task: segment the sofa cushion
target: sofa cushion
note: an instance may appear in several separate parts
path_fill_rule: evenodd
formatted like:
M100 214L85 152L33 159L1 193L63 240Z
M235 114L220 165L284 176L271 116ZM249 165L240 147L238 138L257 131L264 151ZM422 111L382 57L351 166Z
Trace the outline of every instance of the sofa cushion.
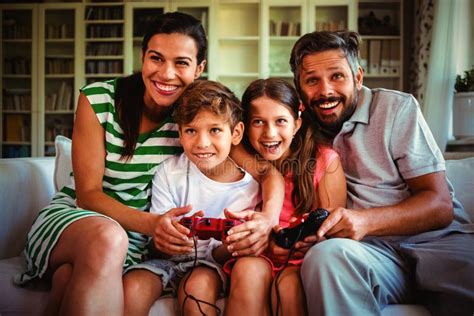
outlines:
M45 158L22 158L0 159L0 212L1 216L0 225L0 258L5 258L17 256L23 249L26 239L26 235L32 224L40 209L49 203L55 191L53 184L54 158L49 157Z
M470 218L474 223L474 178L473 174L474 166L474 157L470 158L461 159L455 160L446 160L446 175L454 187L455 195L463 205Z
M70 184L71 182L72 163L71 156L71 150L72 142L69 138L59 135L55 138L55 145L56 155L55 160L54 179L54 183L56 191L58 191L66 185Z
M30 288L24 288L14 285L12 280L14 275L24 272L26 269L25 257L18 257L0 260L0 313L2 316L11 315L40 315L43 310L45 309L49 293L45 285L37 286L34 289Z

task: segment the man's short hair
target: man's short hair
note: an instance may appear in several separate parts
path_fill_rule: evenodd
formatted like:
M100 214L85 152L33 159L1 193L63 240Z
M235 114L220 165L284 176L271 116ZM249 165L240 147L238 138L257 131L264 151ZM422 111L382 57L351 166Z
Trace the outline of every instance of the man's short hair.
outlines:
M294 45L291 53L290 62L291 69L294 75L294 80L295 86L300 93L299 78L302 61L305 56L309 54L331 50L341 50L348 62L354 77L357 72L358 64L358 55L361 39L358 33L349 31L337 31L335 32L323 31L321 32L314 32L303 35Z

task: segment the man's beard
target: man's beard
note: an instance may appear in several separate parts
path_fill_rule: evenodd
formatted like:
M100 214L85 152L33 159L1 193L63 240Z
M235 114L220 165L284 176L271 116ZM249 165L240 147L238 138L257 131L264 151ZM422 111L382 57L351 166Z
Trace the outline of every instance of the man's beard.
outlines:
M322 134L326 139L331 140L339 133L342 128L344 122L348 120L352 115L357 107L358 97L358 90L354 88L354 96L352 102L346 106L344 104L344 109L338 118L335 113L329 116L334 116L334 120L323 120L314 112L318 109L320 104L324 103L337 101L345 104L346 98L342 96L340 97L336 97L322 98L310 102L310 108L312 109L314 118L315 118L318 125L319 129Z

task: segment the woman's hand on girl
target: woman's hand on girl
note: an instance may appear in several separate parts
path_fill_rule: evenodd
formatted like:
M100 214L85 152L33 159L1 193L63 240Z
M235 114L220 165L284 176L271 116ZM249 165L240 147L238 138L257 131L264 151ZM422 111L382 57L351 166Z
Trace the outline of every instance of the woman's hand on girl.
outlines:
M154 227L153 240L156 249L166 254L172 255L189 253L193 251L193 242L192 238L188 237L189 229L179 223L177 218L188 213L192 210L192 207L189 205L184 207L174 208L163 214L157 216ZM196 216L203 216L203 211L192 214Z

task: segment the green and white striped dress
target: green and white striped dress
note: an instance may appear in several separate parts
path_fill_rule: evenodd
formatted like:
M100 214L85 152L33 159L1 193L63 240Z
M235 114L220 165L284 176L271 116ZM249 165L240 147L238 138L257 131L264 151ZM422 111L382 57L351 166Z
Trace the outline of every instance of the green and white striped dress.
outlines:
M111 80L106 82L97 82L82 88L82 92L86 95L98 119L105 131L106 150L105 173L103 179L103 192L126 205L141 211L148 211L150 206L151 182L157 166L170 156L183 152L179 142L177 125L168 117L156 130L139 136L133 158L127 161L120 161L120 155L123 144L123 132L118 122L114 104L114 99L116 80ZM29 270L22 275L18 275L15 280L19 285L37 277L42 277L47 268L51 251L65 228L76 220L91 216L105 216L98 213L76 207L74 180L72 185L65 187L55 195L50 205L40 211L28 235L27 242L24 252L26 256ZM147 240L147 236L134 232L127 232L129 240L128 254L124 263L124 268L137 263L141 262Z

